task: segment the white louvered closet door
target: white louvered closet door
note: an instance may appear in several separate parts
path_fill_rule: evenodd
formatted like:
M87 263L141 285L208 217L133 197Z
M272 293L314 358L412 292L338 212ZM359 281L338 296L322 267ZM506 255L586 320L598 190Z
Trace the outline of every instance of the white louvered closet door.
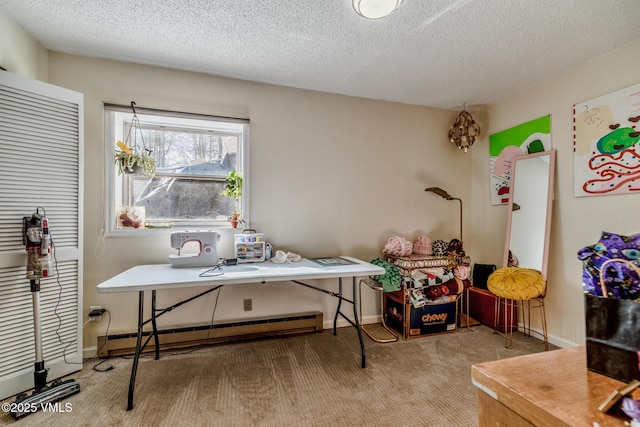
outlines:
M39 206L45 209L48 218L55 251L56 276L41 279L41 311L43 352L48 382L81 369L82 357L82 222L83 94L0 71L0 399L32 389L35 355L32 297L29 280L25 278L26 251L22 242L22 218L33 214Z

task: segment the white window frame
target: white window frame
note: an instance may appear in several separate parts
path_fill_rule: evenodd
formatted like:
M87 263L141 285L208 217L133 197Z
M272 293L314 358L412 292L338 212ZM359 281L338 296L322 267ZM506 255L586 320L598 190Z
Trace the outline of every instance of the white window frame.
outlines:
M121 177L118 176L114 161L116 149L116 141L123 140L122 119L122 114L129 115L133 114L131 107L111 104L105 104L103 110L104 114L105 182L105 194L106 200L104 214L105 235L110 237L125 236L136 236L156 234L165 234L169 232L182 229L205 228L232 228L228 220L212 219L208 221L173 221L170 228L144 228L140 229L126 228L117 228L116 219L117 198L122 199ZM149 115L168 118L172 126L189 127L225 132L232 128L237 129L239 124L242 126L242 137L238 143L237 164L236 171L242 175L243 179L242 195L240 202L245 228L250 227L250 213L249 202L250 198L249 171L249 120L170 111L145 108L140 108L136 106L135 109L138 116L142 118Z

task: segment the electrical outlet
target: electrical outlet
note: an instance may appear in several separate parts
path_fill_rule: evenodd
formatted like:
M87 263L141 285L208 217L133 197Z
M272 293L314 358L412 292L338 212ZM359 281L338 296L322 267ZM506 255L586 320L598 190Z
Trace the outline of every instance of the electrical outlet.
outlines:
M103 312L104 314L104 309L100 306L90 306L89 314L89 320L94 321L98 321L101 319Z
M244 311L251 311L252 309L252 299L244 299L243 301L243 305Z

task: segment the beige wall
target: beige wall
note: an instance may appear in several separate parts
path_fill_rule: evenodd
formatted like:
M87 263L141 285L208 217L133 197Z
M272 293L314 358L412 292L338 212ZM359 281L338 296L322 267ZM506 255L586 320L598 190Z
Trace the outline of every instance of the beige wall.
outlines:
M549 271L548 318L551 341L563 346L584 343L583 300L580 281L581 265L575 255L580 248L595 243L603 230L629 234L637 233L638 195L574 198L573 193L572 106L576 103L637 83L640 66L640 39L475 113L483 128L483 135L466 156L451 146L444 135L457 113L453 112L304 91L150 67L51 53L49 65L42 60L43 48L0 11L0 64L13 72L76 90L85 93L85 273L84 306L101 304L113 313L112 333L134 329L135 294L99 295L94 290L99 282L135 264L164 262L170 251L167 238L101 238L103 207L103 155L101 103L105 101L127 104L133 99L141 106L247 117L251 118L251 225L265 233L277 248L294 251L306 256L345 254L367 259L378 256L387 238L395 234L411 238L424 232L433 239L454 237L457 232L457 206L425 195L425 186L437 185L464 199L465 248L474 262L501 264L504 241L506 207L490 205L489 186L488 135L541 116L551 113L552 143L558 154ZM321 309L328 320L336 304L331 298L286 284L271 284L268 289L252 285L224 288L215 321L242 317L241 299L254 298L253 316ZM210 320L214 297L192 304L188 314L177 313L168 321L173 324ZM105 321L86 326L84 347L94 347L96 335L104 333ZM364 318L374 319L379 309L375 296L364 294ZM167 300L181 295L166 293Z
M20 75L43 81L47 81L48 65L48 54L47 50L19 25L0 10L0 65L8 71Z
M640 40L631 43L526 90L508 99L490 106L487 111L488 123L481 148L473 151L472 193L473 201L471 226L474 253L483 253L476 261L500 264L505 232L506 206L491 206L489 192L488 135L551 113L552 145L557 151L555 194L548 276L547 317L551 339L560 345L581 344L585 340L583 300L581 281L582 266L577 257L577 250L597 242L602 231L632 234L640 232L638 216L640 194L576 198L573 194L573 105L640 82Z
M97 295L95 288L98 283L134 265L144 263L165 263L172 252L168 236L130 238L108 237L101 241L104 193L102 188L104 153L102 135L102 102L126 104L133 100L140 106L214 114L245 116L251 118L250 180L251 188L250 204L252 227L264 232L275 248L295 252L305 256L348 255L370 260L380 255L382 247L390 236L399 235L412 239L420 233L447 240L456 237L458 232L458 206L430 196L423 191L427 186L438 185L456 195L468 200L471 159L448 142L446 133L457 112L272 86L153 67L93 59L51 52L49 67L50 83L85 93L85 211L84 306L103 305L112 313L111 332L133 331L135 327L137 294ZM247 317L242 308L242 298L253 298L251 317L321 310L329 322L337 303L331 297L289 284L225 286L215 314L216 321ZM215 296L208 297L173 313L161 323L160 327L210 321ZM379 312L378 297L369 292L364 299L364 318L376 318ZM104 332L105 324L90 323L85 329L85 347L95 346L95 334ZM161 294L159 304L163 305L186 292L167 292ZM319 283L330 288L333 283Z

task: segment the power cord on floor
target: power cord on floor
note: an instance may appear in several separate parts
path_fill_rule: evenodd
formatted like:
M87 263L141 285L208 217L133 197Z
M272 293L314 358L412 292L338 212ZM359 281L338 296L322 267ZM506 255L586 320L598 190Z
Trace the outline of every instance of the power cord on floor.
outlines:
M96 354L87 360L87 361L97 358L100 352L108 342L108 332L110 327L111 319L111 315L109 310L103 309L108 316L108 321L105 333L105 339L102 345L96 350ZM106 372L115 369L113 365L110 366L104 369L99 369L97 368L111 358L108 356L93 366L93 370L100 372Z
M71 362L67 360L66 352L68 348L77 342L77 338L67 342L63 341L60 332L62 325L62 319L58 312L58 309L62 299L62 294L63 288L60 279L60 274L58 268L58 261L56 255L56 248L53 237L53 235L50 231L51 246L52 250L51 252L54 260L54 265L56 280L58 287L58 296L56 304L54 308L54 313L58 320L58 325L55 331L55 333L59 341L64 347L62 351L64 362L67 364L82 365L83 362ZM42 209L43 214L46 218L46 212L43 207L38 207L38 209ZM86 325L86 321L83 327Z
M194 352L203 348L209 343L210 335L212 329L214 324L214 318L218 303L218 301L222 287L220 287L217 292L212 312L211 319L207 333L207 336L204 342L197 346L189 350L182 352L173 352L167 353L173 355L178 355L190 353Z
M54 308L54 313L58 320L58 324L55 333L60 344L64 345L62 353L65 364L83 365L84 361L80 362L72 362L68 360L66 355L68 348L77 342L77 338L64 342L60 333L62 326L62 318L59 313L58 310L62 300L62 295L63 287L60 279L60 275L56 253L56 246L54 242L53 233L50 232L51 246L52 250L51 252L53 257L56 282L58 286L58 295L55 307ZM99 370L95 368L109 359L107 358L94 366L94 370L102 371L102 372L114 369L115 367L111 366L104 370ZM111 315L109 311L105 309L104 311L109 315L108 323L105 334L107 337L111 321ZM102 346L97 350L96 355L87 360L90 360L96 357L107 342L106 339ZM39 206L37 210L38 213L41 209L43 214L46 218L46 212L44 208ZM82 328L83 329L91 319L89 319L83 323Z
M217 291L211 316L211 318L206 337L204 342L194 346L188 350L183 351L179 351L161 350L161 354L174 355L182 355L196 352L206 347L209 343L210 336L211 332L214 328L214 323L215 315L221 290L224 287L219 287L218 291ZM141 358L152 357L156 356L152 353L142 353L138 356ZM131 360L135 356L119 356L126 360Z

